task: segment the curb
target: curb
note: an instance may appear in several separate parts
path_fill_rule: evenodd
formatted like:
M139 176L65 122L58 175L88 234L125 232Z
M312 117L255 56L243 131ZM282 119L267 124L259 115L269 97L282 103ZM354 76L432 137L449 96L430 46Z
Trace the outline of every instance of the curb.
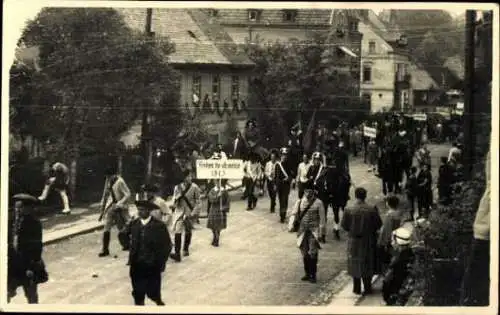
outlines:
M328 307L332 308L340 306L346 307L359 305L365 298L363 295L355 295L352 291L352 286L353 284L351 279L331 297L330 301L327 306ZM374 275L372 278L372 286L383 278L381 275ZM346 272L343 274L345 275L348 273Z
M73 227L52 232L47 233L48 237L44 237L42 242L44 246L49 245L77 236L94 232L100 230L104 227L103 223L96 223L95 224L86 226L77 225ZM231 187L228 191L232 192L242 187L241 184L237 186ZM96 204L90 204L89 208L95 207ZM206 196L202 196L202 200L206 199ZM208 216L200 216L200 218L205 218Z

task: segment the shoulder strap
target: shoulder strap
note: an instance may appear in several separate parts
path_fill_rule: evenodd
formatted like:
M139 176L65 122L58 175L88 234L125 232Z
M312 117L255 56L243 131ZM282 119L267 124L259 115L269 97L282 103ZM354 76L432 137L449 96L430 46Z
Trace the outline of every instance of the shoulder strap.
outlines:
M277 162L277 163L280 167L281 170L285 176L285 177L289 177L288 174L284 169L281 162Z
M308 205L304 210L303 212L300 212L300 208L301 202L299 202L299 213L298 222L301 222L307 212L312 206L315 203L316 199Z
M117 182L118 178L118 176L114 175L111 178L110 176L109 189L110 193L113 201L113 203L117 203L118 201L116 197L115 193L113 189L114 184Z
M320 165L320 168L319 168L316 176L314 181L315 185L317 181L321 175L321 174L323 170L323 165Z
M190 209L191 211L194 208L189 201L186 196L187 192L189 191L192 186L192 184L189 184L184 190L181 194L181 196L177 199L179 200L183 199L186 203Z

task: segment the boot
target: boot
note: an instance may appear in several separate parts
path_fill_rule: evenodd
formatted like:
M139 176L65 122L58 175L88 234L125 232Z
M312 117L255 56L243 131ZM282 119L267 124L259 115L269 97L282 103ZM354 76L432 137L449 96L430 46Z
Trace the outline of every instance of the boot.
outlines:
M189 256L189 247L191 243L192 235L192 233L190 232L186 232L185 234L183 250L183 254L185 257Z
M103 234L102 245L102 251L97 255L100 257L110 256L109 250L110 238L110 233L109 231L105 231Z
M175 253L171 254L170 255L171 258L177 262L181 262L181 257L180 253L181 247L182 238L182 234L178 233L179 234L175 234L175 238L174 242L175 242L174 246L175 250Z
M316 283L317 281L316 275L317 273L317 269L318 259L317 257L314 257L310 258L310 276L309 281L312 283Z
M61 190L63 191L60 191L60 195L62 200L63 206L62 214L70 214L71 212L68 195L67 194L65 190Z
M310 267L309 258L306 254L304 257L303 255L303 260L305 275L300 279L303 281L309 281L310 275Z

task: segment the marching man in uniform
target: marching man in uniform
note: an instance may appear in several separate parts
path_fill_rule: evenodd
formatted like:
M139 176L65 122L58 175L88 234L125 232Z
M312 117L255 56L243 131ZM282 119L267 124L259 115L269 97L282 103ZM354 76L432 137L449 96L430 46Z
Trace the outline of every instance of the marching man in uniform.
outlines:
M193 221L199 216L201 205L201 190L196 184L192 182L192 175L187 169L184 173L184 180L174 188L174 193L173 198L174 202L173 227L173 231L175 235L174 244L175 253L171 254L171 258L177 262L181 262L181 257L182 231L184 234L183 254L185 257L189 256L189 247L191 243L193 227Z
M280 214L280 222L285 223L289 197L292 182L295 177L295 171L288 156L289 152L289 148L284 147L280 150L281 156L280 161L276 163L275 168L275 180L277 188L279 202Z
M323 206L323 202L315 197L315 192L309 184L305 189L303 198L299 199L295 204L292 211L290 221L295 227L289 227L291 231L297 230L298 234L297 244L302 254L305 274L301 280L316 283L317 279L318 252L321 247L319 243L319 236L325 234L325 211Z
M312 158L313 162L309 169L307 174L308 182L308 186L315 190L317 194L318 199L323 202L323 209L325 212L325 222L326 220L326 215L329 203L329 195L326 189L326 173L327 169L323 163L322 153L318 152L314 152ZM323 243L326 241L325 234L320 234L319 241Z
M118 237L123 249L124 250L128 250L128 243L125 242L123 236L127 234L125 233L129 219L129 212L128 203L131 196L130 190L122 177L118 175L115 167L109 167L105 173L106 177L104 190L101 202L102 212L99 221L105 218L102 249L98 256L101 257L109 256L110 232L112 227L116 225L119 231Z
M42 193L38 199L42 202L46 200L51 189L53 189L59 193L62 201L63 207L62 214L70 214L71 212L70 205L67 193L67 190L69 182L69 172L68 167L64 164L59 162L55 162L51 168L51 172L53 175L47 180L46 184Z
M276 150L272 149L270 155L270 160L266 163L264 171L266 182L269 197L270 201L270 212L273 213L275 212L276 200L276 188L275 175L276 165L278 162L277 158L278 154Z

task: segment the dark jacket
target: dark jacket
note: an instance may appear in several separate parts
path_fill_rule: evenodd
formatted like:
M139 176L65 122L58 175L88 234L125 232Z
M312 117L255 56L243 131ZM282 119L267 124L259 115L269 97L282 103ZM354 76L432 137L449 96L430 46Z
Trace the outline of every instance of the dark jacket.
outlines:
M149 267L151 271L164 272L167 259L172 247L172 243L166 225L162 222L152 217L149 223L143 226L139 218L132 221L129 226L130 248L128 265L133 266L137 264L145 265Z
M277 184L279 185L286 184L290 184L291 180L295 178L296 176L296 170L293 166L293 160L292 162L289 158L283 162L279 161L281 162L275 164L275 179ZM279 166L279 163L281 163L283 169ZM285 180L287 174L288 176L287 180ZM286 175L283 172L283 170L286 172Z
M14 248L14 218L10 218L8 232L8 271L9 277L14 277L18 279L25 277L26 271L36 269L37 263L41 261L42 257L41 257L43 248L42 237L42 225L39 219L32 215L25 215L22 223L19 229L18 238L18 246L16 251Z

